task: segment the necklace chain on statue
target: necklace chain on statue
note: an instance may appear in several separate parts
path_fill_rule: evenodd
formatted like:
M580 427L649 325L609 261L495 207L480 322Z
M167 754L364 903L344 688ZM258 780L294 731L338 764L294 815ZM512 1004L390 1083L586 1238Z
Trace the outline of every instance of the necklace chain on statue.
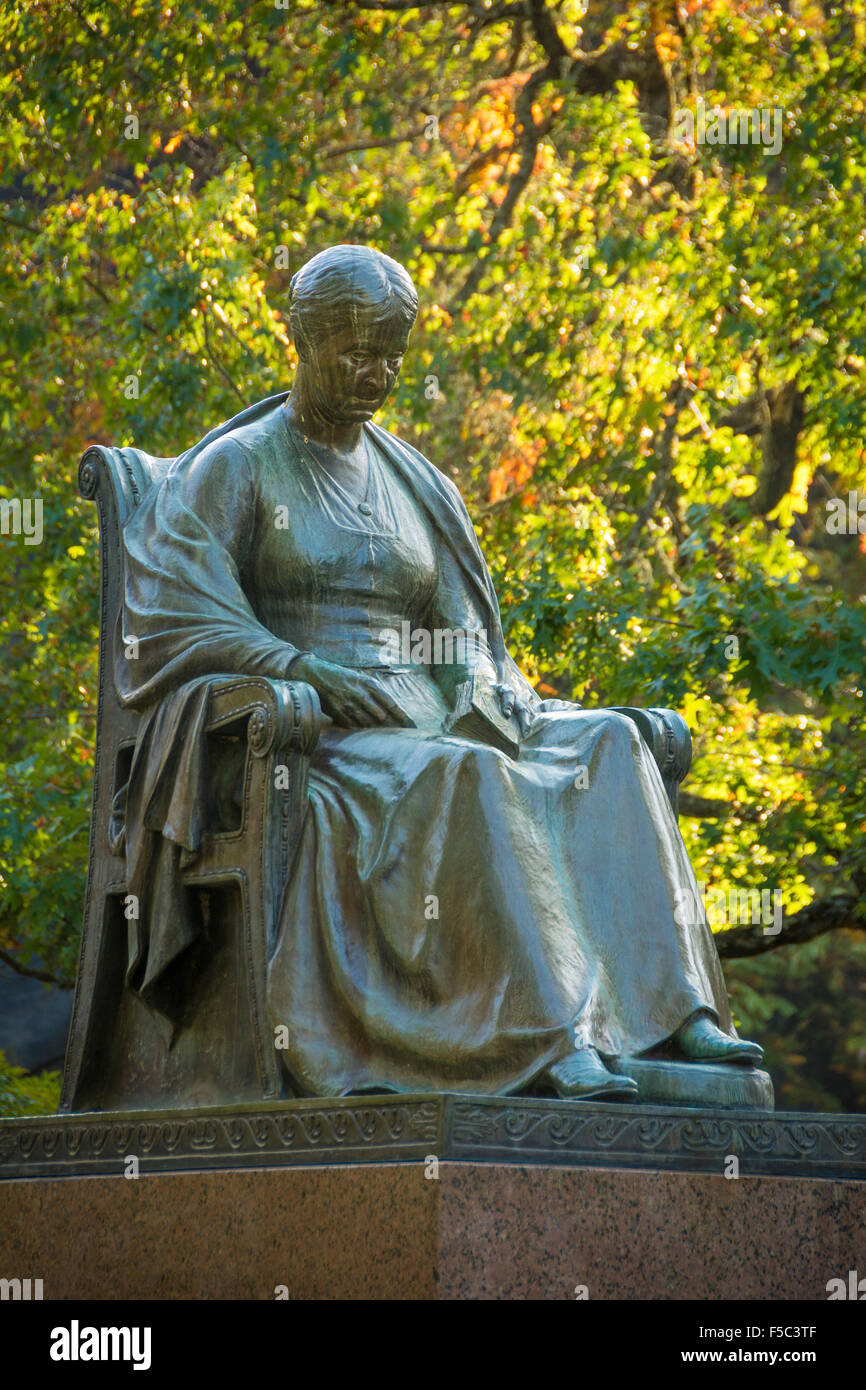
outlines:
M372 516L372 508L369 503L373 472L370 442L365 432L363 437L366 468L364 489L360 500L356 499L340 482L338 478L315 455L310 447L310 442L307 436L303 435L299 430L295 429L295 434L308 458L317 468L324 469L334 484L343 494L353 507L366 517Z

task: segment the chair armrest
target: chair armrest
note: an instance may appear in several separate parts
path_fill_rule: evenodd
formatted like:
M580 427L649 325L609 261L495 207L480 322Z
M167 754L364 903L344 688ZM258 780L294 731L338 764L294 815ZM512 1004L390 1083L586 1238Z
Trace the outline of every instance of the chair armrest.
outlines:
M630 707L610 707L634 721L654 757L675 815L678 810L678 788L688 773L692 760L692 741L687 722L674 710L656 707L645 709Z
M318 692L307 683L247 675L216 677L211 684L207 732L242 732L245 723L249 749L259 759L274 750L287 749L308 755L313 752L323 729L330 721L321 708Z

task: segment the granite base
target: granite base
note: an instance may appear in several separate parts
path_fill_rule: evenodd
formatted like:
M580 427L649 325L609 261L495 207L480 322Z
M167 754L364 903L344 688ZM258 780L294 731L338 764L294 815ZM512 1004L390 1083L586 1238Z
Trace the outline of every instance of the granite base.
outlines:
M827 1282L866 1268L866 1184L854 1181L604 1169L442 1161L430 1157L411 1162L220 1170L216 1171L10 1180L0 1185L0 1276L43 1280L44 1299L245 1299L354 1299L827 1300Z

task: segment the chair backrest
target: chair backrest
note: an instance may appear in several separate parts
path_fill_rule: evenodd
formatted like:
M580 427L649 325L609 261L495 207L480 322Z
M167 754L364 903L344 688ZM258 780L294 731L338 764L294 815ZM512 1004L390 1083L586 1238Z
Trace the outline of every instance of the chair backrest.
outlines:
M175 460L151 456L131 447L93 446L84 453L79 466L79 490L84 498L95 501L98 510L101 573L96 740L88 870L80 960L73 1002L60 1109L78 1108L87 1091L87 1078L83 1073L84 1058L94 1053L87 1040L101 1013L94 993L105 972L99 970L109 899L125 892L125 862L110 851L109 834L114 797L127 780L140 715L121 706L114 684L114 628L120 614L123 590L122 529L148 492L162 482Z

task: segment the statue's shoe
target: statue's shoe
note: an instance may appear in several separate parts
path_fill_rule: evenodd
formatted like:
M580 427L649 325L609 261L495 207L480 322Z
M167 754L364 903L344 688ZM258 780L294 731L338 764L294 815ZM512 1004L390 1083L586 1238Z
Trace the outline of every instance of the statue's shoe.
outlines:
M596 1050L592 1048L582 1048L550 1067L547 1074L559 1096L563 1098L586 1098L597 1096L607 1099L636 1099L638 1094L637 1083L630 1077L624 1074L610 1072L605 1066Z
M688 1020L674 1036L674 1041L687 1058L694 1061L726 1063L741 1062L751 1064L761 1063L764 1051L757 1043L743 1039L733 1039L723 1032L707 1014L699 1013Z

